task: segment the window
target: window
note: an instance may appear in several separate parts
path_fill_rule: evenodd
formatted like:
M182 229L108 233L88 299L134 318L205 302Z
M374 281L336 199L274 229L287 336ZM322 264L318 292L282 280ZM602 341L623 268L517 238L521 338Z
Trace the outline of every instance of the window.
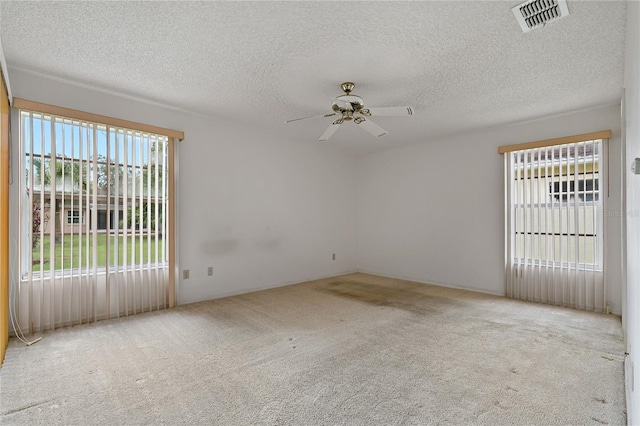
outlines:
M606 150L602 150L611 134L610 130L498 148L500 153L504 154L505 186L505 276L507 297L603 312L605 308L606 292L603 267L603 200L600 188L606 188Z
M559 182L555 182L549 186L550 194L557 202L561 199L565 202L572 197L578 196L579 201L598 201L599 197L599 179L596 177L586 180L582 179L578 180L578 191L575 191L575 180ZM569 189L567 189L567 183L569 183Z
M67 213L67 224L80 224L80 217L81 219L80 212L77 210L68 210Z
M153 310L174 305L174 269L172 211L174 140L184 138L181 132L40 104L15 98L14 104L19 110L19 136L21 160L21 175L19 261L21 276L16 303L27 311L24 323L33 331Z
M167 260L164 237L166 230L162 219L167 213L167 137L49 115L23 111L21 115L22 145L24 149L25 178L25 190L32 207L24 209L25 221L39 225L24 229L25 234L31 233L31 256L25 263L24 273L47 271L58 275L79 273L82 268L121 266L164 264ZM62 213L66 211L66 225L87 224L82 228L63 226Z
M602 268L602 239L600 223L602 219L602 206L599 200L599 187L600 141L593 141L587 143L541 148L530 150L517 151L510 153L513 177L514 249L514 257L522 262L576 268Z

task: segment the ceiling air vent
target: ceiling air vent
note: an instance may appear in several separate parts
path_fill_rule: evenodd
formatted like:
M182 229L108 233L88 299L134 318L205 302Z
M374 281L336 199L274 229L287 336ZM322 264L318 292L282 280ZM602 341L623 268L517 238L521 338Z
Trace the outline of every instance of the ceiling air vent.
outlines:
M512 10L520 26L525 33L556 19L569 15L566 0L529 0L511 9Z

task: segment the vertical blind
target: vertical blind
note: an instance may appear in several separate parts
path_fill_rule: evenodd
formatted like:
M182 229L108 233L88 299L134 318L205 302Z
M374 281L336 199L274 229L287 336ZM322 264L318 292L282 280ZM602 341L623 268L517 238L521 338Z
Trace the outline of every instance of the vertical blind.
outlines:
M526 149L509 152L504 155L505 165L506 234L505 242L507 295L513 298L598 311L605 310L606 290L603 278L603 181L602 140L589 140L580 142Z
M20 114L20 139L22 151L23 189L20 210L21 219L20 260L21 279L17 291L18 316L31 332L164 308L168 305L169 210L168 195L169 142L166 136L53 115L23 110Z

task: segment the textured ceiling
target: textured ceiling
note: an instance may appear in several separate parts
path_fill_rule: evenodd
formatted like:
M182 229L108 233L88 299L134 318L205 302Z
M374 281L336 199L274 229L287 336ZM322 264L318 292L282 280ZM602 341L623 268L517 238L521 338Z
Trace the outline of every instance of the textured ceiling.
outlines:
M145 2L1 2L1 35L8 66L39 72L207 115L255 124L269 133L311 144L331 122L331 118L284 124L284 120L329 112L332 98L342 93L338 85L346 80L357 83L354 92L364 98L365 106L414 106L414 117L380 117L374 121L390 133L379 140L348 122L326 143L356 155L461 132L618 102L623 87L623 60L626 2L568 1L570 15L524 35L510 9L520 2L507 1L475 2Z

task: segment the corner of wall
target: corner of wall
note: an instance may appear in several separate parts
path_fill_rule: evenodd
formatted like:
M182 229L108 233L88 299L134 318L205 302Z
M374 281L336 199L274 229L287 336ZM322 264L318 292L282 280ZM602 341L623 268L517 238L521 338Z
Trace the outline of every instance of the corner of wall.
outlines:
M625 113L624 124L626 159L623 168L626 179L625 196L626 208L624 216L626 223L626 277L625 308L623 312L626 329L625 383L627 402L627 420L629 425L640 424L640 281L640 211L638 207L640 200L640 176L631 173L629 167L632 159L640 156L640 67L640 3L633 1L627 3L627 10L625 58L625 86L624 107Z

